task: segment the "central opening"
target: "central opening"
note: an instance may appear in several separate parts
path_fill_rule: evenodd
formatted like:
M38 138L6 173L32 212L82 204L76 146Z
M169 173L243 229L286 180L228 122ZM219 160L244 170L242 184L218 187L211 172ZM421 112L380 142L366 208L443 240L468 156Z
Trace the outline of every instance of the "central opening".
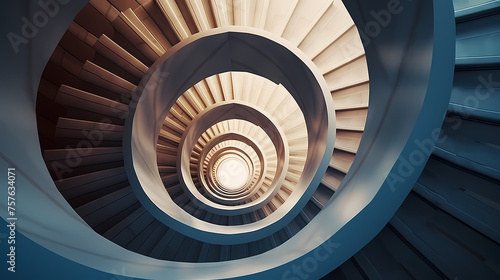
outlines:
M216 172L216 177L218 182L225 188L229 190L237 190L244 186L248 182L250 170L246 163L242 160L236 157L232 157L224 160L218 165Z

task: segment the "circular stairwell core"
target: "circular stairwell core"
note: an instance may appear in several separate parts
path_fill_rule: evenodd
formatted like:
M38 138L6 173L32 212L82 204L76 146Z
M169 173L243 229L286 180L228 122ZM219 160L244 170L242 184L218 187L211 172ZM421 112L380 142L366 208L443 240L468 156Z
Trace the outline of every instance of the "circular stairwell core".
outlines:
M219 164L216 169L216 178L219 183L225 188L230 191L235 191L246 185L248 182L250 170L245 162L237 157L228 157Z

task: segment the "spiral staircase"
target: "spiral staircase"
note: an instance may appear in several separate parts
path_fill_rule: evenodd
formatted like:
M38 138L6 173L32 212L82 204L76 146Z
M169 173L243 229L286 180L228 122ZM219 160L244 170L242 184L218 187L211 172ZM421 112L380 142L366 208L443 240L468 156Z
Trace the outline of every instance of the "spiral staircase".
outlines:
M285 1L211 1L145 1L141 3L133 1L90 1L73 21L52 56L42 77L37 109L44 160L60 192L85 222L103 236L129 250L160 259L187 262L212 262L243 258L259 254L283 244L309 223L330 199L352 164L366 121L368 102L368 74L362 44L354 24L341 1L326 1L312 5L306 1L294 1L293 5ZM121 143L130 97L153 63L174 45L195 33L228 25L258 28L274 33L291 42L309 56L324 76L336 106L337 130L336 148L321 182L299 214L281 229L251 242L235 244L217 244L199 241L170 227L150 214L134 195L124 167ZM308 151L308 134L302 110L284 87L259 76L243 72L228 72L203 79L181 95L170 109L160 131L156 148L159 173L165 188L175 204L195 218L216 225L231 226L255 223L266 218L282 206L296 188L304 168ZM178 154L186 133L202 114L225 102L245 102L251 107L268 114L283 135L269 135L259 126L243 119L230 119L216 123L201 134L187 160L191 168L188 172L194 188L185 188L179 168ZM247 183L248 194L225 192L211 174L217 171L216 160L225 159L216 153L226 147L225 151L258 167ZM228 133L243 135L248 139L246 143L232 137L221 137ZM75 168L70 167L72 155L81 155ZM287 148L279 150L278 136ZM234 208L242 209L240 214L232 214ZM241 151L244 156L238 156L234 151ZM307 25L299 23L308 19Z
M381 108L370 92L378 74L371 67L351 12L357 5L355 1L246 1L92 0L80 8L63 34L44 68L37 88L36 103L36 129L43 160L58 193L77 215L72 217L118 247L138 256L154 259L176 279L258 277L349 279L494 279L500 278L499 174L498 79L499 52L494 46L498 41L500 1L455 1L456 39L455 70L451 97L439 138L413 142L425 154L431 153L418 179L399 209L374 238L363 239L356 254L345 261L327 263L319 268L318 248L326 248L320 236L304 250L296 247L307 243L307 236L325 226L329 216L343 217L342 207L329 211L333 206L352 207L337 201L348 195L348 186L362 166L366 149L361 144L365 129L376 126L369 114L381 114ZM265 76L251 64L274 65L283 72L288 71L277 59L266 57L270 64L248 50L249 60L234 60L230 68L183 84L178 91L164 90L163 81L178 80L185 67L167 68L176 55L181 56L187 70L195 59L217 57L227 49L213 49L210 43L200 43L197 51L182 53L195 43L227 35L227 46L244 42L251 50L259 46L257 36L279 43L306 64L324 92L297 90L290 86L294 81ZM227 169L228 160L239 161L246 177L238 186L230 186L235 167ZM117 269L110 273L143 278L157 278L153 274ZM263 264L288 253L293 266ZM334 244L334 253L349 245L341 242ZM252 268L240 268L237 261L247 261ZM324 102L316 107L307 99ZM146 112L155 115L155 120L145 118ZM408 181L419 172L408 175Z

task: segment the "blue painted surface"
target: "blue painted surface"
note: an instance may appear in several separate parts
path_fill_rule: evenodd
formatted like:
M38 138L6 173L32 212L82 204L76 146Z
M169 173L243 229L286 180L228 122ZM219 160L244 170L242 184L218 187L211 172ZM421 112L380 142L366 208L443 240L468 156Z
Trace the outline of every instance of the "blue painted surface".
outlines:
M461 68L466 67L491 67L500 63L500 48L497 47L500 45L500 14L494 14L492 15L486 16L473 20L464 22L457 24L456 31L457 35L456 40L456 65Z
M500 9L500 0L453 0L455 12L455 16L457 21L461 21L470 20L483 15L492 13Z
M468 118L479 119L491 122L500 122L500 70L496 69L492 69L486 70L482 69L460 69L455 72L454 83L448 111L463 118Z
M8 258L6 255L11 245L7 244L7 237L9 233L7 227L7 223L2 219L0 227L0 250L2 258L0 260L2 264L0 268L0 279L9 280L44 279L53 279L57 280L62 279L83 280L87 280L91 279L96 280L141 280L138 278L132 278L119 275L126 272L126 266L120 271L116 271L116 275L99 271L69 260L54 253L34 242L19 232L16 232L15 238L16 242L15 247L16 260L15 267L16 272L12 273L6 269L10 266L6 263ZM17 223L23 223L19 219Z

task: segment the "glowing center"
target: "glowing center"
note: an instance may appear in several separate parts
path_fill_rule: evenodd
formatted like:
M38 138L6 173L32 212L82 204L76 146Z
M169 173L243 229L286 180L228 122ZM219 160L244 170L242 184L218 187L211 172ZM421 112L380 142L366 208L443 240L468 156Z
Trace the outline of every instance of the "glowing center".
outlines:
M216 176L219 183L225 188L229 190L236 190L244 186L248 182L249 176L249 169L246 163L240 159L236 158L230 158L223 160L217 168L216 172Z

